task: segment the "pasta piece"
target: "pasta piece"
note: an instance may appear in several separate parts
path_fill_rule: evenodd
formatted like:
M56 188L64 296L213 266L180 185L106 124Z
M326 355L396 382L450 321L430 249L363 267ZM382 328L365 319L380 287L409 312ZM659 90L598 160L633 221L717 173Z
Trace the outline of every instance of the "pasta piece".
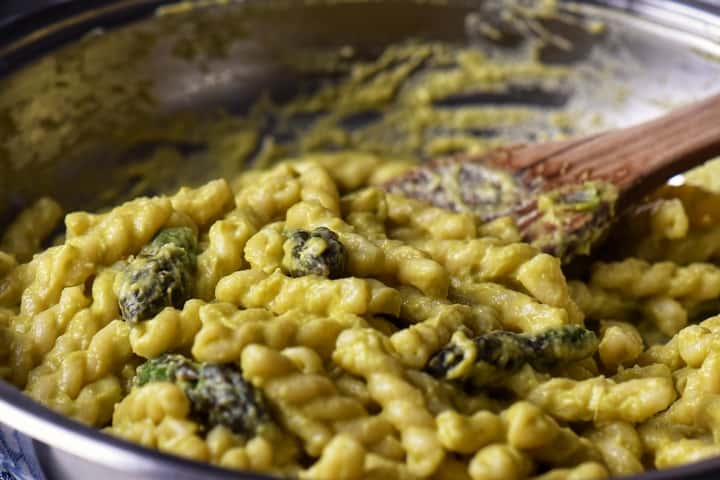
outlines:
M477 235L474 216L469 213L458 213L436 207L414 199L395 194L387 194L387 216L395 225L406 225L419 230L423 230L434 239L443 240L467 240L473 238Z
M713 350L709 353L698 369L687 369L684 376L677 377L676 385L682 396L668 410L660 415L670 424L703 427L698 422L701 418L700 414L708 399L715 395L720 394L720 351Z
M293 169L299 173L299 180L301 187L301 200L305 202L316 202L335 215L340 216L340 200L338 191L336 185L328 171L317 163L309 161L293 164Z
M713 317L702 322L698 325L692 325L683 329L675 336L677 352L685 364L693 368L698 368L702 365L709 353L720 345L720 327L718 324L719 317Z
M637 474L643 472L644 468L641 460L643 452L643 443L636 429L631 425L625 422L616 421L605 424L596 427L585 435L599 448L605 464L612 475L617 476Z
M466 241L451 240L441 241L422 241L415 243L419 249L427 252L437 261L444 266L453 277L462 281L475 283L488 282L515 284L541 302L551 306L566 309L569 323L583 323L583 314L571 298L559 260L549 255L540 253L530 245L518 243L503 246L496 239L485 238Z
M466 324L470 313L460 305L445 305L435 308L436 313L426 320L394 333L390 338L391 343L405 365L411 368L421 368L425 366L431 355L447 343L454 332Z
M32 372L26 390L30 396L59 412L93 425L101 426L110 419L114 404L121 399L122 389L114 374L120 371L131 354L127 338L129 326L122 321L113 321L93 336L86 350L81 350L65 356L55 371L50 369L48 365L42 365ZM110 387L110 393L88 393L88 389L92 390Z
M342 215L346 222L350 225L359 233L369 239L374 240L378 238L388 238L386 231L385 225L388 215L388 205L385 192L377 188L368 188L346 195L341 198L341 209Z
M43 197L34 202L31 206L22 211L6 230L0 239L0 250L13 256L17 262L24 263L29 261L38 250L43 242L53 231L62 217L62 209L60 205L49 197Z
M84 295L81 287L66 288L61 295L60 303L40 313L34 317L29 317L22 314L14 318L15 339L12 346L11 362L12 368L11 381L21 388L25 386L29 372L43 362L53 364L61 361L64 355L77 349L81 340L86 339L84 335L91 335L118 315L117 299L112 290L114 275L113 271L105 270L95 280L92 285L92 304ZM26 337L27 333L31 334L32 338Z
M183 187L174 195L170 199L173 209L178 212L189 217L196 226L201 229L205 229L212 223L233 207L233 197L229 184L224 180L215 180L195 189Z
M667 336L672 336L688 324L688 314L684 307L674 299L667 297L653 297L643 303L643 308L646 318L648 318L653 322L660 332Z
M414 480L418 477L411 473L408 469L405 463L388 459L379 455L373 453L366 455L365 469L368 474L364 477L369 480L385 480L389 479L398 480Z
M533 468L533 463L528 455L508 445L496 443L486 447L476 453L470 462L469 467L469 471L470 475L473 480L520 480L526 478L531 472Z
M282 412L280 421L287 429L300 437L307 452L314 456L320 455L329 445L337 428L336 424L353 420L368 422L369 416L363 405L355 399L341 394L330 379L321 373L301 373L295 364L291 360L275 350L258 345L250 345L243 351L241 361L243 372L255 385L263 390L267 399ZM361 443L368 440L366 432L346 428L342 430L346 436L355 431L358 436L353 438ZM379 426L387 433L387 427ZM376 436L371 436L373 440L378 440Z
M325 447L319 460L310 468L301 474L300 478L323 480L354 480L363 478L365 459L365 450L362 445L351 437L342 434L334 437L332 441Z
M303 161L313 162L323 167L330 175L341 191L346 192L355 190L367 184L373 173L382 164L382 159L375 155L362 152L344 151L346 152L339 152L317 153L302 156Z
M677 370L685 364L679 353L677 335L663 345L657 345L651 346L642 353L638 358L638 364L644 366L656 364L664 364L672 370Z
M570 281L568 284L571 298L575 301L581 310L587 317L599 320L613 319L624 320L631 320L638 307L633 302L623 298L617 293L604 290L600 288L577 281Z
M246 262L242 255L248 241L257 230L257 221L249 211L237 209L232 211L222 219L212 224L208 233L208 246L197 257L197 271L195 283L195 294L198 298L208 301L212 299L218 281L223 277L246 266Z
M486 305L498 311L501 324L506 330L519 331L529 333L538 333L545 330L569 324L568 315L566 310L540 303L527 295L494 283L484 283L480 284L464 284L454 285L449 298L459 300L463 303Z
M350 372L361 376L367 380L369 394L383 409L383 413L401 434L401 442L407 453L406 461L409 472L419 476L427 476L436 471L445 458L445 452L438 437L435 420L426 408L422 393L401 377L402 367L398 359L391 355L392 348L387 338L383 338L376 331L368 329L347 329L338 337L336 350L332 357L335 363Z
M616 371L619 366L629 366L633 364L644 350L644 346L642 338L637 330L633 325L623 322L602 322L600 332L601 336L598 348L598 354L602 363L606 369L612 372Z
M58 303L32 317L22 315L16 316L12 319L13 328L11 334L12 340L9 345L10 353L8 364L12 366L10 380L17 385L24 385L28 372L39 364L45 354L51 350L58 337L64 332L68 324L75 315L90 304L90 300L85 296L82 287L76 286L63 289Z
M555 420L533 404L523 401L518 401L500 414L505 428L505 437L508 445L528 454L534 459L542 463L560 466L572 466L587 461L599 460L600 456L594 445L586 439L579 436L569 428L560 427Z
M196 334L200 329L201 323L199 312L204 302L194 299L186 302L182 312L168 306L152 319L134 325L130 331L129 340L133 353L147 359L154 358L166 352L186 349L190 347Z
M618 420L633 423L639 423L668 408L677 396L671 378L661 377L640 378L618 383L604 377L596 377L588 380L580 381L558 378L552 379L539 385L529 394L528 399L554 416L565 421L593 421L598 422Z
M712 264L696 263L683 267L679 267L671 262L661 262L652 264L638 259L631 258L621 262L605 264L599 263L595 265L590 284L609 290L614 290L629 298L638 298L654 296L667 296L674 299L683 299L697 301L713 299L720 296L720 270Z
M286 228L310 230L319 227L325 227L337 233L348 254L347 268L348 274L364 277L375 277L394 276L401 284L412 285L431 296L446 297L449 282L448 275L442 266L416 249L393 240L379 240L377 244L354 232L352 227L319 204L310 202L300 202L287 211Z
M280 269L284 255L283 246L287 238L283 235L284 227L284 222L277 222L266 225L246 241L244 249L245 260L249 263L251 268L269 274L273 273L276 270Z
M347 313L358 315L369 314L387 314L396 316L399 312L401 299L398 292L373 279L346 278L333 280L312 276L293 278L288 277L279 272L268 275L260 271L250 270L237 272L222 279L218 284L216 291L216 298L221 301L234 303L245 308L254 308L265 307L276 313L280 314L296 309L319 315L329 315Z
M667 444L660 448L656 454L655 462L656 468L667 468L684 464L696 462L708 458L716 457L720 455L720 446L710 441L706 441L698 439L682 439Z
M465 461L456 459L451 457L447 457L439 468L435 478L439 480L471 480L466 463Z
M485 411L479 411L470 417L462 415L452 410L448 410L439 414L436 418L438 429L438 437L444 448L451 451L463 454L471 454L492 443L502 439L504 431L503 425L499 417L491 412Z
M291 206L300 201L302 188L296 174L291 167L286 164L282 164L269 171L260 175L258 179L241 190L236 196L235 200L238 209L249 212L258 219L257 227L280 219Z
M478 237L492 237L497 239L503 244L508 244L517 243L522 241L522 236L517 225L512 217L506 216L508 217L501 217L478 226Z
M183 391L173 383L153 382L134 390L118 404L113 415L112 427L107 429L109 433L153 447L189 458L202 461L209 461L210 453L204 441L199 435L200 426L186 419L190 412L190 404Z
M416 287L428 296L443 298L447 297L449 285L449 276L445 268L425 254L412 247L405 245L398 241L392 240L378 240L377 244L385 254L385 263L384 268L387 273L396 277L399 283Z

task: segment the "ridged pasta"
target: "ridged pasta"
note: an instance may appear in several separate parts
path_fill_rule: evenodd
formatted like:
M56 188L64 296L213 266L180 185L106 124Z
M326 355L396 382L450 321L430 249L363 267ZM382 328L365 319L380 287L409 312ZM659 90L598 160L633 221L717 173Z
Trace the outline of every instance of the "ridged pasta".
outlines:
M403 371L399 360L390 354L391 348L388 340L372 329L347 329L338 338L336 351L333 355L334 362L350 372L363 377L367 380L369 394L383 409L383 414L401 434L401 442L406 451L406 461L409 472L419 476L426 476L432 474L444 460L445 452L438 437L436 424L432 415L425 407L422 393L398 374Z
M511 446L500 443L496 443L483 448L470 459L469 472L472 480L499 480L503 479L518 480L526 477L532 472L533 465L529 455Z
M292 360L274 349L258 345L250 345L243 350L241 362L243 372L255 385L263 389L268 400L282 411L280 422L290 431L302 439L306 450L310 455L319 456L325 450L337 431L361 443L374 443L392 432L392 427L388 422L371 418L362 403L350 396L343 395L329 378L322 372L302 372ZM348 422L359 422L363 424L352 428L347 428Z
M407 367L419 369L426 365L431 355L437 351L449 341L453 333L462 326L471 325L470 318L472 314L471 309L464 305L445 303L428 298L408 287L400 289L403 300L403 307L400 312L400 317L406 321L413 324L390 335L390 341L400 358ZM422 310L426 317L419 319L413 315L413 310ZM417 303L409 307L408 304ZM423 303L422 307L416 304Z
M149 359L156 357L166 352L181 350L187 350L192 344L195 336L201 327L199 312L203 307L203 301L194 299L185 303L182 312L168 306L153 318L132 327L129 333L129 340L132 352L141 357Z
M182 390L172 383L157 382L132 390L117 406L113 414L113 426L106 431L126 439L188 458L207 461L209 457L209 450L199 434L200 426L187 419L190 411L190 403Z
M29 261L38 250L43 242L53 231L61 219L63 211L60 205L49 197L43 197L21 212L0 238L0 250L12 255L17 261L23 263Z
M257 230L257 221L249 211L237 209L232 211L223 218L215 222L209 229L207 247L197 256L197 275L195 285L196 296L201 299L210 300L214 297L214 292L218 281L223 277L246 266L247 262L243 256L243 252L248 241Z
M431 206L422 202L395 194L387 194L387 218L397 226L407 226L415 230L423 231L431 238L438 240L467 240L475 238L477 234L475 219L471 213L457 213Z
M277 349L293 346L301 346L310 347L324 358L328 358L332 352L337 337L343 329L353 326L364 326L366 322L361 318L353 315L337 316L331 318L314 316L300 311L290 311L281 315L276 315L264 309L254 309L240 310L234 305L226 303L212 303L199 308L199 318L201 325L192 339L192 355L199 360L221 363L236 362L240 360L244 348L251 344L258 344Z
M618 421L613 421L596 426L584 435L597 446L610 473L615 476L629 475L641 473L644 469L642 461L644 446L641 438L634 426L626 422Z
M528 399L557 418L567 421L609 421L618 420L633 423L639 423L668 408L677 397L672 380L669 376L660 376L633 379L622 382L616 382L603 376L581 381L558 378L549 380L539 385L529 394Z
M458 283L450 290L450 298L459 302L489 306L498 312L500 321L504 329L533 333L569 324L567 310L538 302L530 296L495 283Z
M296 309L319 315L327 315L347 313L358 315L371 314L384 314L395 315L399 314L401 298L398 292L374 279L346 278L331 280L322 278L304 277L294 278L288 277L279 272L268 275L260 271L248 270L234 273L222 279L218 284L216 291L216 298L221 301L228 302L247 308L265 307L276 313L280 314Z
M629 298L640 298L654 296L665 296L675 299L682 299L696 301L701 301L717 298L720 294L720 269L712 264L697 263L682 267L670 262L660 262L652 264L638 259L631 258L620 262L596 264L591 279L591 285L610 290L614 290Z
M266 171L248 171L230 185L223 179L167 196L135 199L103 213L73 212L65 216L66 234L47 249L32 256L60 216L57 206L44 199L21 215L0 241L0 375L54 410L151 448L218 465L303 479L478 480L505 479L580 480L639 473L649 467L665 468L720 454L720 317L702 318L720 302L720 271L714 264L681 262L677 258L715 259L716 228L686 196L664 198L632 232L647 230L635 250L640 258L614 257L594 264L588 281L566 278L559 260L521 241L518 229L509 216L481 224L471 213L455 213L384 191L382 184L410 163L358 152L337 152L290 159ZM592 330L598 340L598 350L586 358L535 369L532 363L515 366L482 391L463 380L448 380L427 367L434 354L455 355L448 343L457 331L476 337L498 330L534 334L574 324ZM186 247L188 282L181 298L172 298L146 319L131 323L121 320L116 281L161 230L187 226L197 240L197 252ZM180 359L187 357L189 368L232 371L254 387L268 421L250 435L202 419L186 379L137 384L138 367L147 360ZM332 264L325 247L345 255L340 269L311 273L286 267L287 241L322 226L336 234L306 253L313 262ZM156 263L157 269L170 276L174 264ZM672 246L666 257L657 249Z
M636 328L631 324L624 322L609 321L601 323L600 334L600 342L598 346L598 355L604 367L608 370L612 372L616 371L619 366L632 366L644 350L644 345L642 337Z
M233 199L232 192L228 183L224 180L215 180L195 189L184 187L170 198L172 208L176 211L190 218L195 225L200 229L204 229L233 207Z
M450 278L444 268L426 255L416 249L401 242L385 239L378 239L374 242L355 232L352 226L343 221L330 210L315 202L300 202L288 210L286 218L286 227L291 229L296 228L312 229L322 225L337 232L348 253L348 273L362 277L371 276L382 278L388 275L396 278L399 283L414 286L430 296L446 297Z
M437 261L445 267L454 278L476 284L484 282L507 283L514 284L526 291L536 299L545 304L566 310L569 323L582 323L584 316L571 297L558 259L546 254L540 253L530 245L518 243L505 245L491 238L466 240L422 241L414 243L418 248L428 253Z
M285 227L284 222L275 222L265 226L248 239L244 247L244 256L251 269L259 270L267 274L271 274L276 270L280 269L284 253L283 246L286 239L284 233Z

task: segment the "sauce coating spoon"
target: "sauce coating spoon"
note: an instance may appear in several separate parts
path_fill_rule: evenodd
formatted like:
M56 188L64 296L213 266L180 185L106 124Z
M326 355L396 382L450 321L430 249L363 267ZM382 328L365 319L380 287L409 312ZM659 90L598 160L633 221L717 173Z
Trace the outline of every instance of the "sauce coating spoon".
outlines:
M482 223L504 216L513 216L524 240L544 251L560 257L566 262L578 255L589 253L591 247L602 239L619 213L673 176L720 155L720 94L672 111L655 119L634 126L581 137L543 143L504 147L482 155L462 155L435 159L389 181L383 186L387 191L422 200L453 211L472 212Z

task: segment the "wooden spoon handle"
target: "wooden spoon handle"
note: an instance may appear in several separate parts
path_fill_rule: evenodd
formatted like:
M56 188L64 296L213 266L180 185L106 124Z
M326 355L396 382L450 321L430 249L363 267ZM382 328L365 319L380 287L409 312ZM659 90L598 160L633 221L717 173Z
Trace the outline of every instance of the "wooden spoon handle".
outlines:
M623 197L641 195L659 186L670 177L712 158L720 155L720 94L679 109L656 119L625 129L612 130L601 134L542 145L522 147L511 152L513 168L525 169L525 174L534 177L541 176L553 183L575 183L593 179L605 180L616 184L621 190Z

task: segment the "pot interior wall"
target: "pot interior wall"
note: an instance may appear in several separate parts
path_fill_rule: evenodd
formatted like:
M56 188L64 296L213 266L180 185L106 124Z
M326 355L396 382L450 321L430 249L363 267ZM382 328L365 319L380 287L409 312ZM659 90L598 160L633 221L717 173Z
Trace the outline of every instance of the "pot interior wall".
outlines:
M179 182L194 184L241 169L243 165L229 166L205 155L195 155L206 149L207 125L217 125L218 109L234 113L243 112L262 92L271 91L276 98L288 98L301 87L306 89L333 76L320 68L309 68L306 60L352 47L355 58L373 58L390 44L414 38L482 47L491 42L472 30L472 16L486 18L497 14L497 2L450 2L444 5L407 0L386 2L315 2L311 4L262 2L201 8L189 12L159 15L105 32L99 25L78 40L49 53L0 80L0 224L11 218L21 207L40 195L52 195L67 209L97 209L138 193L150 194L175 188ZM607 22L607 32L595 36L567 23L550 20L543 25L573 42L568 52L551 45L540 50L541 61L578 70L603 68L606 85L623 85L613 99L597 95L597 83L579 80L568 86L569 95L564 106L580 113L575 128L580 131L630 124L661 112L664 108L713 91L720 68L708 55L713 46L698 34L681 36L637 17L587 5L593 16ZM126 168L162 146L170 146L186 155L168 159L164 168L154 172L152 186L137 189L143 170ZM512 52L517 40L509 36L493 46ZM26 46L4 51L16 59ZM542 91L537 98L527 100L543 105Z

